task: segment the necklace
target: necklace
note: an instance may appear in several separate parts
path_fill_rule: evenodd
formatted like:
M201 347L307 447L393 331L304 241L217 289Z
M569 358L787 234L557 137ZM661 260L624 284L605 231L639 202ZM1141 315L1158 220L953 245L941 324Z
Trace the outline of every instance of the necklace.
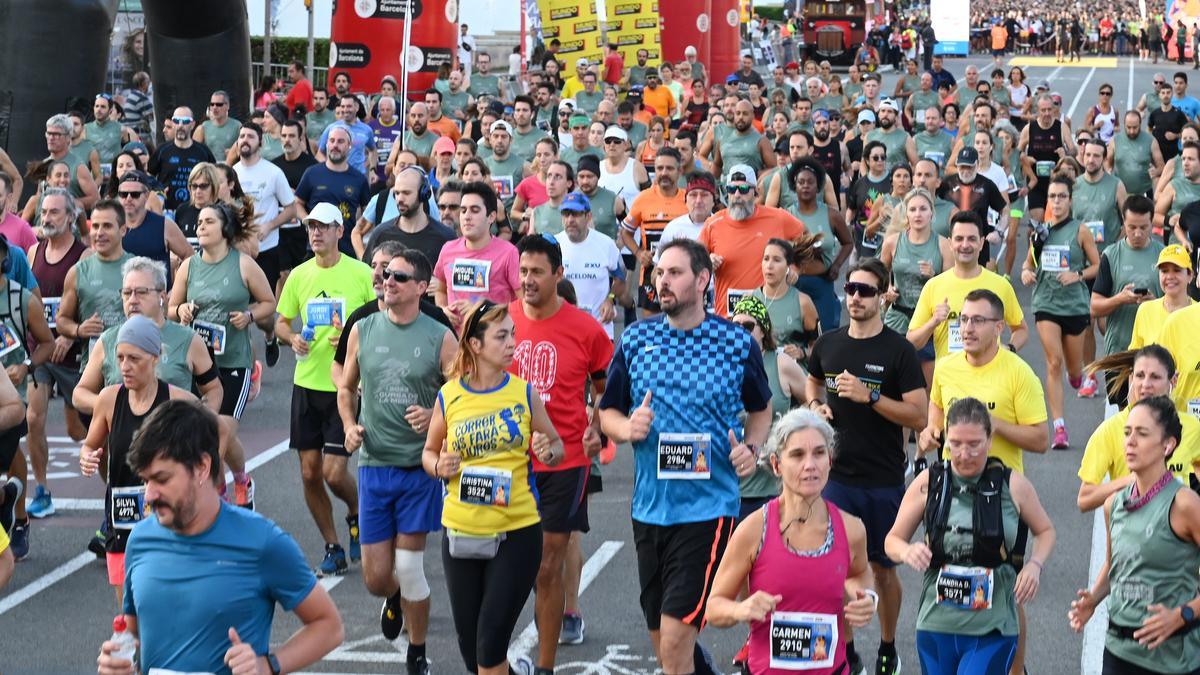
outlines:
M775 302L780 300L787 296L788 292L788 288L785 286L782 294L777 297L773 298L768 294L768 287L765 283L761 288L761 290L768 312Z
M1169 484L1173 477L1172 473L1166 471L1161 478L1148 489L1145 495L1139 495L1136 483L1134 484L1129 497L1125 501L1125 507L1127 511L1134 511L1140 509L1148 503Z

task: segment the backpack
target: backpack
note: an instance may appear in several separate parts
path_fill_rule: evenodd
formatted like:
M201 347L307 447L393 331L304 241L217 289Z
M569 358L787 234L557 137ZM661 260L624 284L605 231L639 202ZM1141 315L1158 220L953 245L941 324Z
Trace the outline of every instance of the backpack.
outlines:
M1010 564L1019 572L1023 566L1028 530L1023 520L1019 520L1013 550L1007 550L1003 521L1002 490L1009 480L1012 471L997 459L990 458L976 486L964 488L975 493L971 532L973 543L972 564L987 567L996 567L1003 564ZM926 542L932 553L931 568L941 567L949 561L944 549L944 539L952 498L953 482L949 460L930 463L927 501L923 521L926 533Z

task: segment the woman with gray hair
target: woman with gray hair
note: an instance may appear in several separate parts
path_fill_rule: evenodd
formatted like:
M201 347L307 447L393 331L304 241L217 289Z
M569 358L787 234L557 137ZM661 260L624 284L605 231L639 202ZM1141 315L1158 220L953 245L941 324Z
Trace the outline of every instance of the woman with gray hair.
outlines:
M740 622L750 623L747 666L752 673L781 673L802 668L811 673L835 673L845 671L848 658L845 641L847 628L865 626L874 615L878 601L867 556L866 531L861 520L842 511L821 496L831 470L836 443L833 428L816 412L802 408L790 411L775 423L765 446L772 471L782 479L782 493L740 523L729 542L716 575L705 618L715 626L727 627ZM738 602L739 592L748 586L749 596Z

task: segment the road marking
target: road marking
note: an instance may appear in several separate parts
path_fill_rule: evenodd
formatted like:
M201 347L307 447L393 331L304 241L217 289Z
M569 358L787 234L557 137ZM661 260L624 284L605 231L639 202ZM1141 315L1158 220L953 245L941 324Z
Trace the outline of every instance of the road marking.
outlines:
M337 586L345 579L345 575L341 576L325 577L319 580L319 584L328 592L332 591Z
M1077 107L1085 92L1088 84L1092 78L1096 70L1097 69L1093 67L1088 73L1083 82L1079 87L1071 106L1067 113L1067 118L1073 120Z
M1048 67L1053 66L1073 68L1085 67L1098 68L1118 68L1118 59L1114 57L1085 57L1080 60L1072 62L1060 63L1053 56L1018 56L1009 62L1008 66L1033 67Z
M405 663L407 654L407 641L403 634L396 641L389 643L383 636L379 635L344 643L324 657L323 661L333 661L367 663ZM396 649L391 652L384 651L374 652L355 652L350 650L363 646L373 644L378 642L390 644Z
M79 570L96 560L96 556L90 552L84 552L69 560L55 569L12 593L0 599L0 616L18 606L35 595L45 590L55 583Z
M624 542L609 540L604 542L586 562L582 569L579 588L580 596L585 591L602 570L620 550L623 546ZM538 639L536 621L531 621L525 628L519 636L510 646L508 652L510 664L515 661L515 657L526 656L537 643Z
M1127 103L1127 111L1133 109L1135 104L1134 83L1134 59L1131 58L1129 62L1129 85Z

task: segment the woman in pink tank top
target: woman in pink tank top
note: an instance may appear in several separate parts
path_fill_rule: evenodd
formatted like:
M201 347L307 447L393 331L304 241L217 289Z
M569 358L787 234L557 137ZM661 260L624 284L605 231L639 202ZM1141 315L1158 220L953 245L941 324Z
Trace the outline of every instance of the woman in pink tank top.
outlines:
M750 624L748 666L751 674L803 672L814 675L846 673L845 629L866 625L874 615L877 601L867 557L865 528L859 519L843 512L821 497L831 469L834 450L834 431L818 413L803 408L790 411L773 426L766 448L772 470L782 478L782 494L740 523L732 537L717 572L705 619L717 627L727 627L743 621ZM748 584L750 595L738 602L739 592ZM844 596L854 599L843 605Z

